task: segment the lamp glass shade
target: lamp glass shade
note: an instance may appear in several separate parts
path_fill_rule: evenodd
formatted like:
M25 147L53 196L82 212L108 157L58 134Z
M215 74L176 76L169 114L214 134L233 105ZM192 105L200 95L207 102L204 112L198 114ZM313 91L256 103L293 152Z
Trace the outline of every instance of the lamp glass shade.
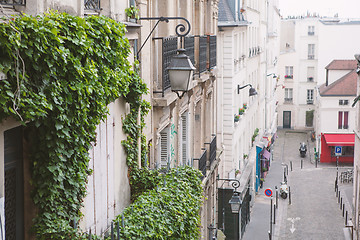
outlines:
M190 78L191 80L193 71L191 70L182 70L170 69L168 70L169 76L170 84L172 91L188 91L189 84Z
M169 78L170 84L172 91L184 91L182 92L188 91L189 83L190 79L192 78L193 72L195 69L189 58L185 53L185 49L178 49L178 54L172 58L172 59L167 69L169 74Z
M255 88L251 87L249 90L249 96L252 96L257 95L257 92Z
M240 209L242 203L240 197L237 193L234 193L230 201L229 200L229 205L230 203L232 213L235 213L233 214L239 213Z

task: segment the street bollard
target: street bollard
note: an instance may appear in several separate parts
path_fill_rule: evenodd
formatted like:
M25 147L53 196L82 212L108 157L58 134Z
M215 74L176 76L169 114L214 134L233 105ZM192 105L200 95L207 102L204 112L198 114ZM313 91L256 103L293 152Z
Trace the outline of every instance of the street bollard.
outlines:
M271 240L271 234L269 230L268 232L269 240Z
M290 185L289 188L289 205L291 205L291 194Z
M274 210L274 215L273 224L276 224L276 213L275 208L276 210L275 203L273 208Z
M275 186L275 191L276 189L275 195L276 193L276 200L275 198L276 202L276 208L278 208L278 205L279 201L278 203L279 199L279 188L278 190L277 186Z
M345 210L345 204L343 204L343 211L342 215L344 218Z
M338 203L340 203L340 191L338 191Z
M303 167L303 160L301 158L301 170Z
M271 196L270 198L270 202L271 200L270 205L270 237L272 234L272 217L273 219L272 215L272 211L273 213L272 209L273 205L273 200Z
M335 191L336 193L337 185L337 179L335 179Z
M342 203L343 205L342 201L343 203L343 198L341 196L340 207L340 211L342 208Z
M290 169L292 172L292 161L290 161Z
M347 224L348 210L347 212L346 210L345 219L345 227Z
M317 169L317 161L318 161L316 157L315 158L315 166Z

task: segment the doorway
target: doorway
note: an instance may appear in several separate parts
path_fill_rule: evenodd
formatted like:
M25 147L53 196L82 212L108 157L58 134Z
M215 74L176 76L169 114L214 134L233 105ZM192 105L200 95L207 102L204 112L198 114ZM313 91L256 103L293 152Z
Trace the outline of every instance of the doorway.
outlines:
M283 128L291 128L291 111L283 111Z
M24 239L24 188L23 153L23 127L17 127L12 129L11 129L4 132L4 160L5 182L5 238L11 240L20 240Z

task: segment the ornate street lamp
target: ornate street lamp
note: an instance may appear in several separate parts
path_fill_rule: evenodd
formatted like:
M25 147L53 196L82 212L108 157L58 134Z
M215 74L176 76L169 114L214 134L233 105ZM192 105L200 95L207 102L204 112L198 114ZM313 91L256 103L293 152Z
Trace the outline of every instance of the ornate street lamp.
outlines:
M240 94L240 90L248 86L250 86L249 92L249 96L252 96L257 95L257 92L255 88L253 88L251 84L247 84L245 85L240 87L240 85L238 85L238 94Z
M187 32L184 24L178 24L175 28L176 33L179 38L180 36L180 49L177 50L178 54L173 57L168 68L167 69L169 74L169 78L171 90L177 94L179 98L182 98L184 94L188 91L190 79L192 79L193 72L195 69L189 58L185 53L184 44L184 38L190 31L191 27L190 23L186 18L180 17L144 17L139 20L157 20L156 24L140 48L137 54L137 58L139 58L139 54L145 44L154 30L158 26L159 22L169 22L169 20L184 20L187 24Z

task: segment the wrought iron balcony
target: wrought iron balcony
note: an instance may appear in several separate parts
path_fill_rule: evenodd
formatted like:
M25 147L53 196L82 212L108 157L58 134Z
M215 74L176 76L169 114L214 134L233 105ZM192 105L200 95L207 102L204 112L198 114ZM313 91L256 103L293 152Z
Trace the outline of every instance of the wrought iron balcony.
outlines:
M194 74L199 76L206 71L211 69L216 66L216 36L208 35L204 36L186 36L184 44L186 52L195 68L196 68ZM162 64L161 74L162 82L158 84L157 90L153 93L162 93L163 98L165 90L170 89L170 83L167 69L173 56L177 55L178 43L178 37L174 36L175 37L154 38L154 40L161 40L161 46L162 50L161 54ZM155 66L157 68L159 67Z
M210 144L210 152L209 157L210 167L211 165L216 159L216 136L215 134Z
M284 98L284 102L287 103L292 103L293 102L293 98Z
M200 158L198 159L193 159L195 160L199 160L199 163L198 168L201 172L202 174L202 178L200 179L202 179L206 176L207 164L206 166L207 162L207 150L204 150L204 151Z
M309 105L313 104L313 99L307 99L307 104L309 104Z
M100 0L84 0L85 11L86 10L100 10Z
M0 4L3 5L13 5L11 6L20 5L24 5L26 4L26 0L0 0Z

